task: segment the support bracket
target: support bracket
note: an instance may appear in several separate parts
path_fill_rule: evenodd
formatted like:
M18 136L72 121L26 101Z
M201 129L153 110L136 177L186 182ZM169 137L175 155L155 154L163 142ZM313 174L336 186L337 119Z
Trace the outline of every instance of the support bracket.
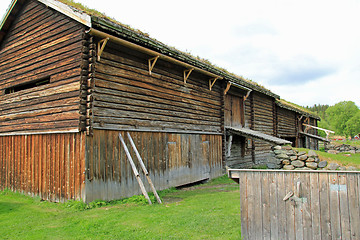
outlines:
M213 86L214 86L215 83L218 79L218 77L214 78L209 80L209 90L211 91Z
M231 83L229 82L227 82L227 85L225 90L224 91L224 95L226 95L229 90L231 86Z
M149 73L150 76L152 73L152 71L159 57L160 56L155 56L155 57L148 59Z
M97 51L98 49L97 56L97 60L100 61L101 57L101 56L106 45L109 39L110 38L105 38L101 40L98 43Z
M195 68L191 68L191 69L184 70L184 83L188 82L187 81L187 80L194 69Z

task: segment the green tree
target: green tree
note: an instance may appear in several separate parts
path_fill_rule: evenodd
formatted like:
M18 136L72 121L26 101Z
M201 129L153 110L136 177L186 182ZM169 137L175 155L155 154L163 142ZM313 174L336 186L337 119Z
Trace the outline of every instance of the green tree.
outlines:
M360 111L358 111L353 117L346 122L345 132L346 136L350 136L352 139L356 134L360 133Z
M332 130L336 131L337 134L348 135L345 131L347 122L360 111L358 107L356 106L354 102L350 101L342 101L330 107L325 111L326 115L326 119L330 126Z

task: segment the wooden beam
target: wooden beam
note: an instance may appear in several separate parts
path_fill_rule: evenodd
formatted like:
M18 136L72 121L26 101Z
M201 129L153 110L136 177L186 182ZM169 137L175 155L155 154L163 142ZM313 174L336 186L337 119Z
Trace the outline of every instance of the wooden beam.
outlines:
M110 38L106 37L108 38L105 38L99 41L98 44L97 51L98 49L97 54L97 60L100 61L101 55L107 43Z
M139 153L131 136L129 132L127 132L127 135L130 141L130 143L137 157L141 167L145 175L152 190L159 204L162 204L162 202L155 188L154 184L153 184L148 172L144 163Z
M120 132L119 134L119 138L121 142L127 157L129 161L132 168L134 174L137 180L141 190L143 194L148 201L148 202L151 206L152 203L147 193L144 185L142 181L135 165L133 161L129 151L121 134Z
M189 77L191 73L194 69L195 68L190 68L192 69L188 69L184 70L184 83L186 83L188 78L189 78Z
M160 56L155 56L155 57L148 59L149 73L150 76L151 74L153 69L159 57Z
M209 80L209 89L211 92L213 85L214 87L215 82L217 81L218 77L214 78Z

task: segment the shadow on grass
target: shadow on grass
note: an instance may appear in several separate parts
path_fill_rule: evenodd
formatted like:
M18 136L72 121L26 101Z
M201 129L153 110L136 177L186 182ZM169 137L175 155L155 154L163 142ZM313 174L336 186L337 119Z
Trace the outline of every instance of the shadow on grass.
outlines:
M17 203L1 202L0 200L0 214L7 214L11 213L15 211L19 211L22 207L25 204L21 203Z

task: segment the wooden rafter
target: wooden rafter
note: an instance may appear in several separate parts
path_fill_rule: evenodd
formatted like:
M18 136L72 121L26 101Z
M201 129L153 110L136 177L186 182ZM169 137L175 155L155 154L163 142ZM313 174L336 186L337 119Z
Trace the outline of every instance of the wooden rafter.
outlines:
M190 68L192 69L188 69L184 70L184 83L188 82L187 81L187 80L194 69L195 68Z
M98 49L97 56L97 60L100 61L101 57L101 56L106 45L109 39L110 38L105 38L103 39L98 42L98 46L97 51Z
M155 57L148 59L149 71L150 76L152 73L152 71L155 65L157 60L158 60L159 56L155 56Z
M216 78L210 79L209 82L209 89L211 92L213 85L214 87L215 82L218 80L217 76Z

